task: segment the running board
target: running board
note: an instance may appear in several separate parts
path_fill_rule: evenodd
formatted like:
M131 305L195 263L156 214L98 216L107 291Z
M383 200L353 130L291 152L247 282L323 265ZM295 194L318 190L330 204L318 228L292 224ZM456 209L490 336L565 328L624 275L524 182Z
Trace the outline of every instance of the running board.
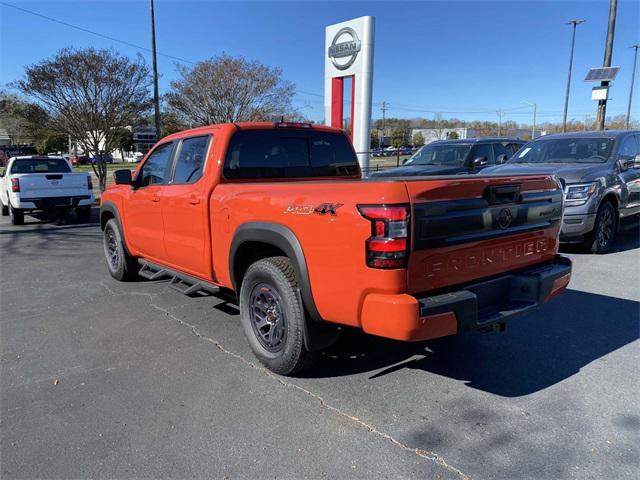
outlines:
M177 271L155 264L144 259L140 259L139 262L142 266L138 275L150 280L158 280L170 277L169 287L185 295L193 295L197 293L205 293L212 294L219 293L220 287L214 284L207 282Z

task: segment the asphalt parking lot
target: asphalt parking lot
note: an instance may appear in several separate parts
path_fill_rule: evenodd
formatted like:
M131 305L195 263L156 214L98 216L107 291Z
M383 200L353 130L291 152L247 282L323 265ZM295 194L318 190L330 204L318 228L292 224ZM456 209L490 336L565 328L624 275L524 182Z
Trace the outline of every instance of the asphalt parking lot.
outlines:
M103 259L100 230L96 224L77 224L71 214L67 220L42 220L27 216L25 226L12 227L5 216L0 219L0 312L1 364L0 445L1 478L194 478L395 478L560 479L636 479L640 466L640 244L638 228L627 232L619 239L614 253L602 256L567 253L574 261L574 274L569 291L537 313L510 323L505 334L472 334L417 344L403 344L349 332L316 368L299 378L281 378L266 371L256 363L241 332L236 306L216 297L188 298L168 288L166 282L117 283L108 275Z

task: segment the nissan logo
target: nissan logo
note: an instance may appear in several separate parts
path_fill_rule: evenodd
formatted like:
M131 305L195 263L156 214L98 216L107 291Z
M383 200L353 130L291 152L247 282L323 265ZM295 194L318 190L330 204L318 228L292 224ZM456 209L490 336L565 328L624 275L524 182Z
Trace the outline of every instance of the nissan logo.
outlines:
M497 218L497 222L498 226L502 229L506 229L511 225L513 218L513 217L509 209L505 208L503 208L500 212Z
M336 69L345 70L351 66L354 63L358 53L361 49L361 43L355 31L349 27L344 27L337 32L333 39L332 43L328 49L328 56ZM338 59L346 59L346 62L339 63ZM340 43L337 42L342 39Z

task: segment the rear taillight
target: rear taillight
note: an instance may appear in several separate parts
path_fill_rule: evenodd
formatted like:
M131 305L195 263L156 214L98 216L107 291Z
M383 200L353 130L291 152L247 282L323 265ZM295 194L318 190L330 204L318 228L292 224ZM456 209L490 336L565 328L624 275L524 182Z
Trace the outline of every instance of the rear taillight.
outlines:
M366 263L368 267L386 269L403 268L407 266L409 246L408 238L409 230L409 205L358 205L358 209L362 216L371 221L371 237L366 240Z
M11 181L11 188L12 192L20 192L20 186L19 179L17 178L12 178Z
M92 190L93 188L92 180L91 176L88 176L87 179L87 186L88 190Z

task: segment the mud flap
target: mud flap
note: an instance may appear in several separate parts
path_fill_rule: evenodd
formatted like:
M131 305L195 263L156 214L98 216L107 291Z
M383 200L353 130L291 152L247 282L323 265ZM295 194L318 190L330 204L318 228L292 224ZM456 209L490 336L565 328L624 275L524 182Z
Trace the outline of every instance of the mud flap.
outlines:
M299 288L296 288L296 294L300 303L303 307L305 313L304 330L304 341L306 349L311 352L320 351L332 345L337 339L340 332L340 327L332 325L327 322L317 322L312 320L306 311Z

